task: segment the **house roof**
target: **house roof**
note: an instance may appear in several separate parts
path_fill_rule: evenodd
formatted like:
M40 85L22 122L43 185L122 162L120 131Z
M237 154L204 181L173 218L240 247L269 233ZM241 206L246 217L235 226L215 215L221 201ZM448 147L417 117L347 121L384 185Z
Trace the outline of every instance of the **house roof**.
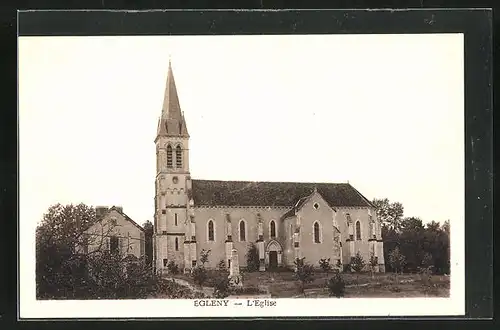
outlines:
M112 206L105 214L104 216L108 215L113 210L117 212L124 217L124 219L130 222L135 226L142 231L144 231L144 228L138 224L133 220L129 217L123 212L121 207Z
M293 207L299 202L304 202L306 198L312 194L316 188L317 191L331 207L356 207L373 207L372 203L362 195L353 187L347 183L311 183L289 182L262 182L240 181L195 180L194 180L192 180L192 193L195 206L270 206Z

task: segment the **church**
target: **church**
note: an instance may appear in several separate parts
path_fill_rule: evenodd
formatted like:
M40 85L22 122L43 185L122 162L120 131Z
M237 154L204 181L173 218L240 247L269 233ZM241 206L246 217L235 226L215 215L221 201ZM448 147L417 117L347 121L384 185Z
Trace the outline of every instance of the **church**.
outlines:
M246 267L246 256L252 244L256 246L260 261L260 271L294 267L295 258L305 258L306 262L318 268L320 259L330 259L330 263L342 269L359 252L367 265L373 255L377 261L376 271L385 271L381 227L376 215L374 205L349 183L260 182L201 180L191 177L189 162L189 136L187 123L181 108L171 64L169 63L164 99L155 139L156 153L155 204L153 244L153 262L157 271L166 272L168 263L174 261L185 272L200 264L200 251L211 250L206 267L215 268L222 260L228 268L233 252L237 251L239 266Z

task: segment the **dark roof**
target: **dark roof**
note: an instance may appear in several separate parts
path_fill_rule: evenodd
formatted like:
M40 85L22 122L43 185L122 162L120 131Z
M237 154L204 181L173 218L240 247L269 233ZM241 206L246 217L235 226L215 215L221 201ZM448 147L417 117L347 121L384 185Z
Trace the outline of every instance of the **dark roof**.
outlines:
M311 195L316 187L317 191L331 207L340 206L352 206L372 207L373 205L353 187L347 183L309 183L287 182L266 182L232 181L198 180L192 180L192 191L194 204L198 206L274 206L291 207L295 206L300 199Z

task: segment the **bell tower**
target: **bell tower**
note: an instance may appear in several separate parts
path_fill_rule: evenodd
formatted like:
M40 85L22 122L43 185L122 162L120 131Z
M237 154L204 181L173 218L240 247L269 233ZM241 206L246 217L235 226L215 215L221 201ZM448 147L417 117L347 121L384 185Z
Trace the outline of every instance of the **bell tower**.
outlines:
M190 201L191 197L191 182L189 170L189 136L184 116L181 110L172 68L170 60L162 110L158 122L157 135L155 140L156 148L156 160L155 196L154 251L156 271L166 272L168 263L173 261L180 269L189 269L192 262L191 252L193 248L191 244L195 239L193 214Z

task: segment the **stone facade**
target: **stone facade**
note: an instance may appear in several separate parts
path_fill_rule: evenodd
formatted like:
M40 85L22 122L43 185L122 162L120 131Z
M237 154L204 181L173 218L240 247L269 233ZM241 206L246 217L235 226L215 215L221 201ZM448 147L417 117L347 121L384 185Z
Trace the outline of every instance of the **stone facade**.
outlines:
M238 266L245 267L247 263L246 256L251 243L257 246L261 263L260 270L278 267L293 267L295 258L305 257L307 262L319 267L319 259L328 258L335 264L347 264L358 251L367 264L372 254L377 257L380 271L384 271L383 243L381 239L381 228L372 204L349 184L254 182L192 180L189 170L189 136L184 116L181 110L171 66L169 66L164 103L156 137L157 171L155 182L154 256L156 271L166 272L168 262L174 261L184 272L199 264L200 251L211 250L207 266L213 268L223 259L229 268L233 253L237 253Z
M85 232L85 237L86 243L84 247L86 253L101 249L114 251L124 257L133 255L137 258L142 258L145 254L145 234L143 228L136 223L127 216L120 207L97 207L96 209L99 220Z

